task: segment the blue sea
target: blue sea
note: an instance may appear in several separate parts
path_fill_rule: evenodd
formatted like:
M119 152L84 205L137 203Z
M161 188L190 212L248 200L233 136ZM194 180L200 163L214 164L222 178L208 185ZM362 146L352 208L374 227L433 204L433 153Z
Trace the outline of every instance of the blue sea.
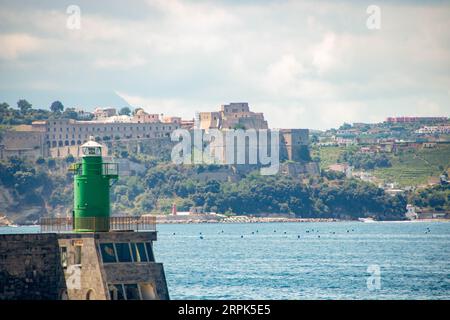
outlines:
M155 244L155 258L164 264L171 299L450 299L450 222L377 222L373 223L351 222L315 223L264 223L242 224L168 224L158 225L158 240ZM20 227L16 228L0 228L0 233L36 232L38 227Z

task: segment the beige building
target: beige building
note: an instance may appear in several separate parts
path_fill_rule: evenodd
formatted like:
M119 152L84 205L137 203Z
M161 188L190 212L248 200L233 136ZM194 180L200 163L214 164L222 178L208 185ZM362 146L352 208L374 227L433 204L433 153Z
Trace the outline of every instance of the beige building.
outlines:
M35 159L44 156L47 151L45 139L45 128L41 125L41 121L33 125L20 125L13 128L2 133L2 138L0 142L0 159L5 159L14 156L25 157Z
M214 137L210 143L210 154L207 161L214 161L216 163L226 163L228 153L234 156L236 162L241 152L241 160L245 159L243 164L254 164L260 161L259 156L260 152L268 152L271 148L270 134L266 140L268 145L261 145L261 134L266 135L271 131L266 132L262 131L247 132L239 138L236 136L231 144L227 136L226 132L236 133L236 131L225 129L222 136L211 135ZM279 161L309 162L311 161L309 149L309 129L278 129L279 133ZM205 134L209 135L208 130L204 130ZM234 133L229 136L232 137Z
M159 116L159 114L150 114L146 113L143 109L138 109L135 113L132 119L132 122L139 123L156 123L160 121Z
M116 109L114 108L95 108L94 112L93 113L96 119L97 118L106 118L111 117L116 115Z
M164 116L162 122L165 123L171 123L180 124L180 126L182 122L182 118L181 117L171 116Z
M268 129L268 125L264 117L263 113L257 113L250 111L248 103L229 103L231 104L221 106L220 111L214 112L199 112L199 125L200 129L233 129L237 128L246 129Z
M161 122L158 118L153 115L138 111L133 117L127 116L114 116L102 119L89 121L81 121L70 119L51 119L43 121L34 121L32 125L16 126L11 129L4 132L2 140L0 143L0 158L3 159L12 156L25 156L33 159L50 156L55 157L64 157L70 154L76 156L79 151L77 147L88 141L90 136L92 136L103 141L109 141L157 139L168 138L173 130L180 128L181 124L178 120L174 122Z
M46 142L49 147L59 147L73 145L80 145L87 141L90 136L98 137L104 140L146 139L169 137L171 132L178 128L178 124L155 122L140 123L134 122L121 122L113 123L101 121L79 121L68 119L49 120L46 127L46 134L45 138Z

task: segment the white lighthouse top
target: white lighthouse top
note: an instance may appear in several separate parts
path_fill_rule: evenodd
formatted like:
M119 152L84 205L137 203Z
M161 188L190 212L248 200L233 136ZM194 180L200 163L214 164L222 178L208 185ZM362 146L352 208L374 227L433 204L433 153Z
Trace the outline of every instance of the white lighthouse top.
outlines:
M81 147L82 149L82 155L83 157L90 156L101 156L102 154L101 150L103 146L95 141L93 136L90 136L90 140L82 145Z

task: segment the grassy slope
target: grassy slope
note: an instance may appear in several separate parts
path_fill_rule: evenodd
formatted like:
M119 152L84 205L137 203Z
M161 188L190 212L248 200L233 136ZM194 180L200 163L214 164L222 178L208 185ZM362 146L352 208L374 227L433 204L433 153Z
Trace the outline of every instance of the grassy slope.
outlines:
M430 177L438 177L442 172L442 167L445 170L449 168L450 164L450 145L443 145L430 149L420 149L413 152L408 152L398 155L391 155L392 168L378 168L374 170L374 175L384 180L396 181L401 185L405 186L425 184Z
M419 185L427 183L430 177L437 177L442 173L440 166L447 170L450 166L450 145L441 145L437 147L429 149L421 149L407 152L397 155L391 154L387 154L392 163L392 167L388 168L378 168L373 171L374 176L387 182L397 182L402 186L406 186ZM326 168L331 164L336 163L339 156L346 148L344 147L324 147L317 150L313 150L312 155L318 155L321 159L320 169Z
M320 169L326 169L329 165L337 163L339 156L346 148L344 147L322 147L320 148L313 148L311 151L311 156L313 157L317 156L321 159L320 164Z

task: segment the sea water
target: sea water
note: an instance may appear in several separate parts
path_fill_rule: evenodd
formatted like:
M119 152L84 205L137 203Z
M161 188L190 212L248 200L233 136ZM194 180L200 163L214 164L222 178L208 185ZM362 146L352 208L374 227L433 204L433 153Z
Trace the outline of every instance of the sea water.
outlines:
M171 299L450 299L450 222L377 222L373 223L351 222L316 223L263 223L241 224L163 224L157 226L158 238L154 245L156 260L164 264ZM0 228L0 233L38 232L38 227L19 227L15 228Z

